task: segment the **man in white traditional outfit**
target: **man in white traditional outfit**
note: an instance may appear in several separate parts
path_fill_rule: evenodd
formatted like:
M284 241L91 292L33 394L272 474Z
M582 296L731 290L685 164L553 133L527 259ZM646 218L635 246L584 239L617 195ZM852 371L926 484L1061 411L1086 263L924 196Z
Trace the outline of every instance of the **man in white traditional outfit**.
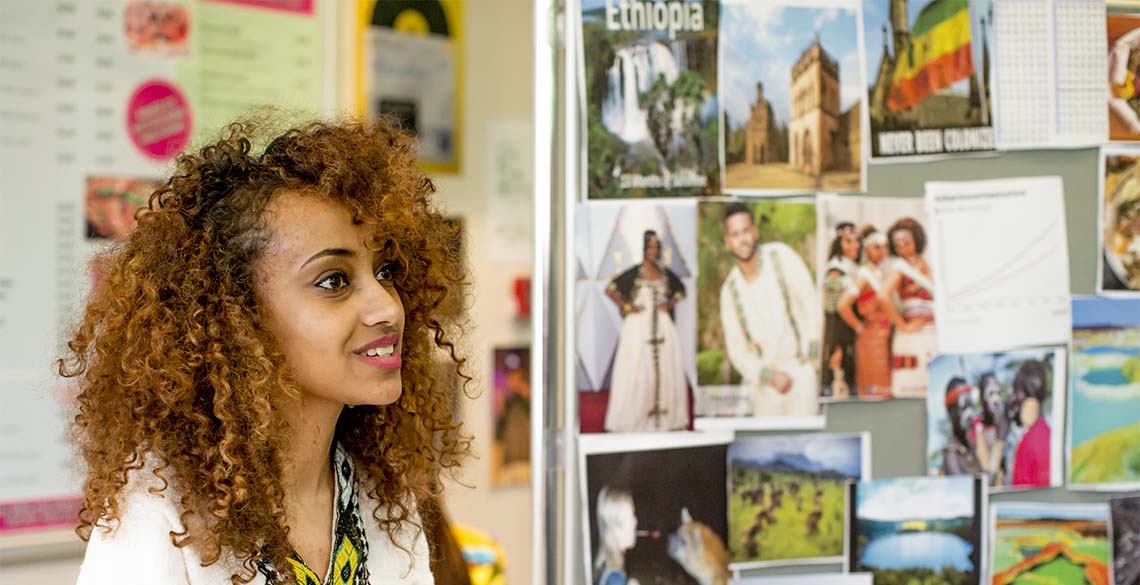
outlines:
M816 364L821 332L821 308L814 280L802 259L783 242L772 242L757 246L759 233L749 208L739 203L729 203L724 213L725 244L737 260L722 285L720 293L720 312L728 358L751 391L753 416L762 417L784 416L813 416L819 413L819 379Z

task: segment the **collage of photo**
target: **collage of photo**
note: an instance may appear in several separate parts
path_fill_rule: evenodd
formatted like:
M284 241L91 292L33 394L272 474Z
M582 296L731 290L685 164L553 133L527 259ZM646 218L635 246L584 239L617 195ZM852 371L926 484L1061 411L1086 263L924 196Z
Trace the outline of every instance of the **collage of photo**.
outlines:
M842 564L847 575L870 574L873 583L933 583L955 585L1042 583L1105 585L1132 585L1140 575L1140 495L1112 498L1105 504L989 503L993 480L982 474L871 479L869 434L822 433L733 437L732 433L708 432L651 437L645 434L630 435L623 446L588 435L580 438L580 487L583 503L584 570L591 583L752 583L739 577L740 571L759 568ZM667 468L671 473L667 481L660 473Z
M1123 0L1103 4L1060 0L1018 4L976 0L583 0L581 14L582 191L573 218L575 370L587 575L591 583L783 583L780 577L743 577L740 572L777 566L843 564L845 573L818 576L839 583L1074 583L1140 585L1140 503L1140 192L1140 129L1128 130L1140 104L1132 79L1140 74L1140 9ZM1059 176L930 182L909 197L867 196L869 167L1005 150L1100 146L1095 296L1072 295L1066 188ZM782 433L824 430L830 407L920 399L926 412L924 477L871 479L869 433ZM1103 505L989 503L989 496L1061 487L1076 491L1134 494Z

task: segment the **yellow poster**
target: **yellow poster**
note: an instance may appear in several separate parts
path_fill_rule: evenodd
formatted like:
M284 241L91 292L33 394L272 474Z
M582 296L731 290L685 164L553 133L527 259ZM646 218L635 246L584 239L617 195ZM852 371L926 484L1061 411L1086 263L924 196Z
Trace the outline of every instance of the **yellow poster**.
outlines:
M429 172L459 173L460 166L462 115L462 4L460 0L358 0L357 52L358 56L357 95L358 112L369 117L384 115L397 119L404 130L416 136L420 142L420 159Z

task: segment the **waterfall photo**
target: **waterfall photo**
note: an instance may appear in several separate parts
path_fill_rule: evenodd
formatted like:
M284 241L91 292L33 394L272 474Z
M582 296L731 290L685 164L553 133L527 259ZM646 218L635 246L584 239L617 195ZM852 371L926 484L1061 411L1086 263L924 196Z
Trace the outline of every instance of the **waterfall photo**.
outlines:
M588 198L615 198L718 195L720 178L718 147L717 52L718 0L582 0L582 60L586 121L583 129L586 165L584 184Z
M760 192L818 191L863 191L862 122L863 73L858 42L858 2L851 0L726 0L722 3L723 25L720 38L722 58L722 90L726 129L721 138L724 142L724 190L729 193L750 194Z

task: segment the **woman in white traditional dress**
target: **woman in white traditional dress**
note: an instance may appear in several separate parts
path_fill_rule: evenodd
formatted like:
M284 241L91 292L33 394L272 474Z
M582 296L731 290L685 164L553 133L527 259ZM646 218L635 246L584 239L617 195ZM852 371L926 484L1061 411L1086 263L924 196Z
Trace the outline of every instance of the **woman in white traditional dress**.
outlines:
M904 398L920 398L926 395L928 380L928 366L936 351L937 343L934 322L932 277L930 268L923 255L926 243L924 230L919 222L911 218L902 218L894 223L888 231L889 250L893 260L885 291L887 298L897 303L897 311L910 327L896 330L892 343L892 395Z
M661 241L652 229L643 234L643 261L611 280L605 294L618 305L624 318L614 363L609 398L604 425L606 430L612 432L626 432L685 429L690 424L687 385L677 329L673 319L673 306L685 296L685 289L679 278L667 268L658 264L661 254Z

